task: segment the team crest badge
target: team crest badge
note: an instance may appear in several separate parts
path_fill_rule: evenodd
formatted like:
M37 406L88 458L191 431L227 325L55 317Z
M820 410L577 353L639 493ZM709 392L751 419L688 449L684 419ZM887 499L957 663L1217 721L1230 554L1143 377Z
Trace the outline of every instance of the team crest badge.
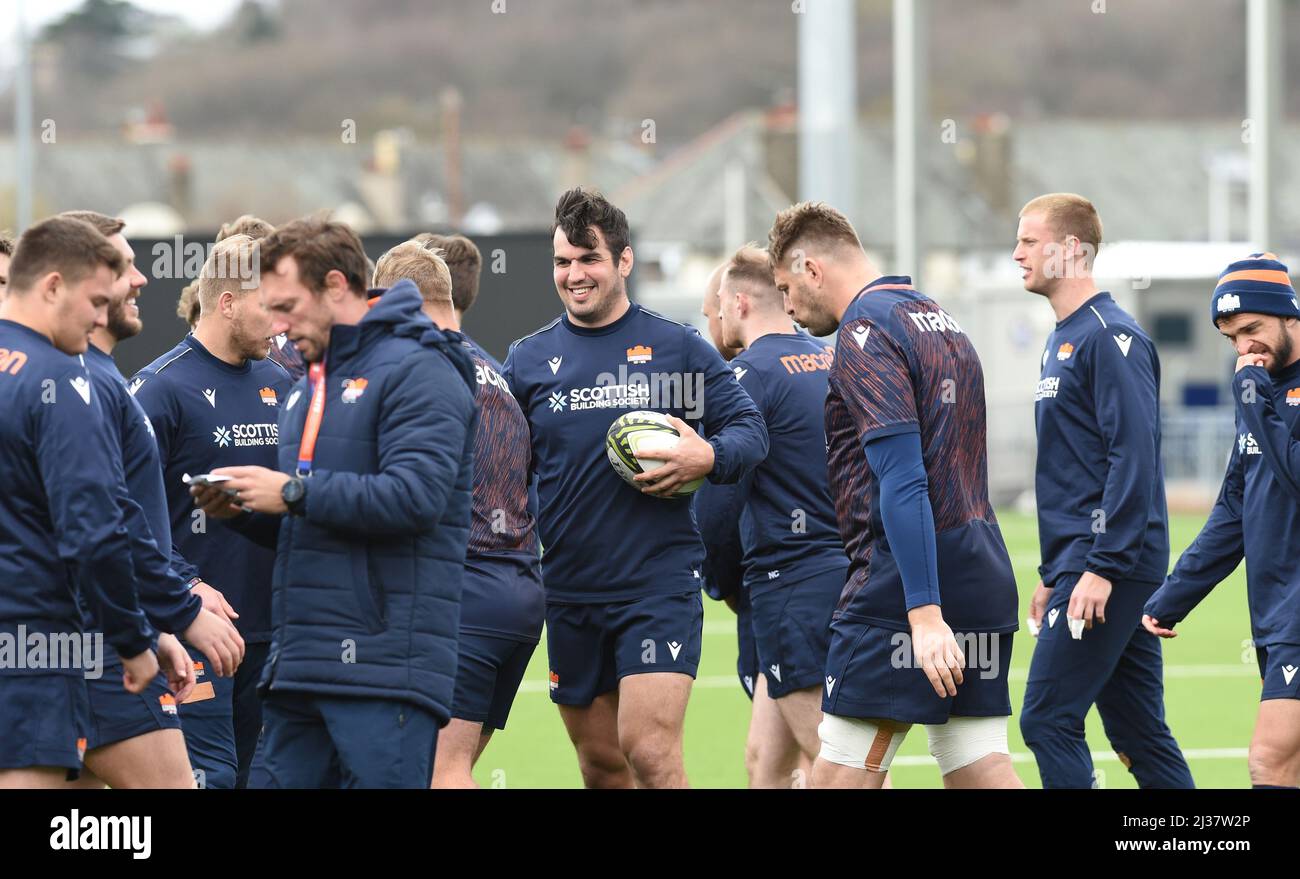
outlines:
M644 345L636 345L626 349L626 357L628 362L634 364L642 364L648 362L652 359L652 348Z
M345 403L355 403L367 388L368 383L365 378L357 378L355 379L346 379L343 383L342 401Z

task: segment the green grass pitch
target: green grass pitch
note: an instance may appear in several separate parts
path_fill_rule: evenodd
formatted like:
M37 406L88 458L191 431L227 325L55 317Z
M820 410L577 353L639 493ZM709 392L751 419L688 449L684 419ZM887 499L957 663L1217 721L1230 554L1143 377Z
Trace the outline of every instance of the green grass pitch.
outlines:
M1245 756L1257 711L1260 682L1251 648L1243 566L1218 587L1178 629L1180 636L1164 643L1167 720L1187 757L1197 784L1202 787L1249 787ZM742 788L747 785L742 756L750 705L735 676L736 645L734 616L723 604L706 599L702 661L689 704L685 728L685 761L692 786L707 788ZM515 702L507 729L496 734L475 770L476 780L486 788L562 788L582 786L573 750L548 692L545 641L543 637ZM1018 773L1028 786L1039 787L1037 769L1020 736L1017 722L1033 641L1022 625L1037 577L1038 547L1034 517L1003 512L998 516L1017 576L1022 608L1011 669L1013 716L1008 730ZM893 768L894 785L900 788L941 787L939 772L927 754L924 730L917 728L908 737ZM1111 752L1095 710L1088 717L1087 737L1105 788L1135 788L1134 779ZM1205 518L1198 515L1171 515L1172 563L1195 536Z

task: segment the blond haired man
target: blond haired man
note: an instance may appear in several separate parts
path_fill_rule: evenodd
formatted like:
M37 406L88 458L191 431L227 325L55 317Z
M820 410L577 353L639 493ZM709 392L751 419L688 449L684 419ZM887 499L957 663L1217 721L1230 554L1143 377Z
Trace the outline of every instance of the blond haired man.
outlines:
M194 331L132 379L133 393L152 421L162 463L171 526L173 559L191 570L191 591L201 596L205 607L232 621L245 641L245 658L233 679L205 675L180 711L191 761L204 787L222 789L244 786L261 727L261 704L255 691L268 652L271 630L270 594L275 551L264 544L269 537L237 520L227 523L197 514L182 476L205 474L222 465L275 465L278 446L277 417L292 384L286 370L267 359L272 321L259 299L257 252L252 239L241 234L214 245L196 283L201 314Z
M459 631L457 674L449 722L439 733L432 783L433 788L476 786L470 772L496 730L503 729L525 671L540 638L545 609L535 518L529 508L528 473L532 454L526 419L490 358L460 332L453 275L437 251L409 241L388 251L377 261L374 286L385 289L404 278L415 282L424 301L423 312L449 337L465 347L474 364L479 415L474 436L474 478Z
M1074 193L1053 193L1030 200L1021 211L1013 258L1022 269L1025 289L1048 300L1058 322L1044 349L1035 406L1038 455L1035 480L1041 557L1040 580L1031 604L1031 628L1039 627L1020 722L1026 743L1035 754L1044 787L1094 787L1093 765L1084 734L1084 717L1095 703L1112 746L1142 788L1189 788L1194 785L1185 760L1164 719L1161 647L1158 638L1141 626L1142 609L1168 571L1169 545L1160 443L1159 360L1155 347L1134 318L1094 284L1091 269L1102 238L1102 224L1093 203Z

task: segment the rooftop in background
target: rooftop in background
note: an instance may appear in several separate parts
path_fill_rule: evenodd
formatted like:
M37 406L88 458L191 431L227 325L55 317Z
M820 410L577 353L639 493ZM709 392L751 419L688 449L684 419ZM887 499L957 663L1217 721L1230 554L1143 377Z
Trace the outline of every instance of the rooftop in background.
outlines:
M1207 241L1219 234L1228 239L1246 238L1247 185L1238 163L1224 160L1246 154L1239 122L1095 120L1013 121L955 120L952 143L938 136L926 142L921 187L921 222L927 247L961 250L1004 247L1013 236L1019 208L1031 198L1049 191L1073 191L1086 195L1099 207L1107 241ZM794 133L789 115L750 110L734 116L671 155L648 174L615 191L642 240L689 242L698 249L720 252L746 240L764 241L774 210L794 200ZM888 123L867 121L860 125L858 140L859 205L870 206L853 219L865 244L888 248L893 242L892 128ZM731 198L745 216L741 241L724 241L727 168L745 171ZM1300 248L1300 201L1280 200L1280 238L1270 246L1281 249ZM1300 185L1300 150L1281 150L1276 184L1285 192ZM1300 143L1300 123L1284 126L1283 143Z
M991 122L957 119L950 143L937 136L925 146L921 219L929 248L969 251L1006 247L1021 204L1041 192L1065 190L1084 193L1098 205L1108 241L1197 241L1246 238L1246 185L1232 159L1245 153L1239 123L1069 120ZM385 162L376 165L379 137L350 144L320 140L258 141L239 139L124 145L117 141L63 143L36 150L38 215L79 207L114 213L139 202L155 202L175 208L187 227L212 228L240 213L253 212L277 222L315 210L343 207L370 230L453 224L444 145L421 141L407 131L385 138ZM791 109L740 111L656 163L652 155L623 140L570 137L564 142L510 138L465 140L460 149L461 222L479 232L549 227L556 196L577 182L600 188L627 212L638 241L683 244L716 254L747 240L764 241L773 214L794 200L796 140ZM854 221L868 246L887 249L893 242L892 132L887 123L867 121L858 130L860 205L870 206ZM1281 199L1278 250L1300 250L1300 200ZM1283 192L1300 186L1300 150L1282 150L1276 182ZM0 193L15 184L12 140L0 140ZM1300 124L1286 125L1283 142L1300 143ZM13 225L4 203L0 200L0 225Z

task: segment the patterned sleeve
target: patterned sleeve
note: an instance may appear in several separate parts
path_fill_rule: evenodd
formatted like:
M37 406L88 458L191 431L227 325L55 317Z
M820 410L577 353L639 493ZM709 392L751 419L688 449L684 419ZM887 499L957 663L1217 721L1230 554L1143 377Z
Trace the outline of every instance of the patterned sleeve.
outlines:
M837 342L835 371L838 375L840 391L857 427L861 441L907 432L919 429L919 419L907 354L902 346L883 325L864 318L848 320L840 327Z

